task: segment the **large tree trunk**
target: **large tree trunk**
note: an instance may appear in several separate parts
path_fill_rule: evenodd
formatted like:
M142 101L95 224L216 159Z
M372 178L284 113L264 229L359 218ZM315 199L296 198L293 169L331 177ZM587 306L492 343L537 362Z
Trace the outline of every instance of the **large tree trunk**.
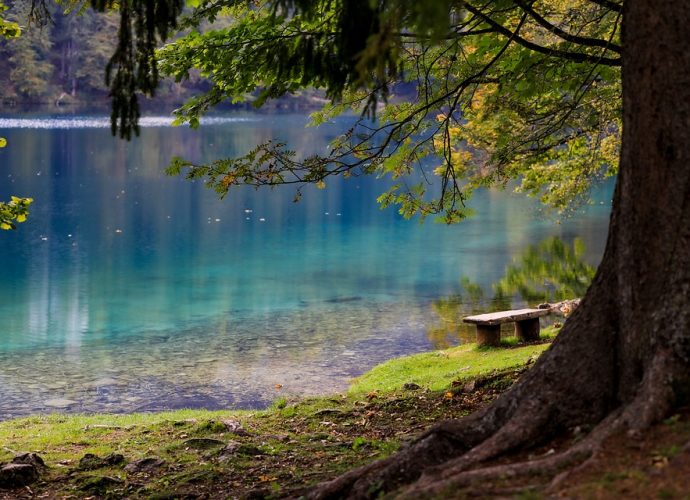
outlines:
M639 432L665 416L690 390L690 159L690 28L690 3L672 0L626 0L623 17L623 91L624 127L620 170L615 191L607 247L597 274L587 294L554 343L522 380L487 409L460 421L440 423L396 455L354 471L314 489L311 497L374 497L382 491L395 491L412 498L425 494L439 495L448 489L496 474L515 474L542 469L556 474L564 466L581 461L595 452L599 443L613 431ZM520 464L487 467L480 464L511 450L530 447L558 434L595 426L589 437L557 456Z

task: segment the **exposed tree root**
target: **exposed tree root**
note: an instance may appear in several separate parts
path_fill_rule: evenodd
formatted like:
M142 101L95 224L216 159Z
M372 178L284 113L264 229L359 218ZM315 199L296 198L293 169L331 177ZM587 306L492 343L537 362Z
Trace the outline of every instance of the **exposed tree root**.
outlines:
M685 377L684 373L687 368L683 366L669 349L658 349L645 373L639 389L633 401L625 407L622 417L630 432L634 434L645 430L669 414L675 403L675 396L673 388L673 381Z
M595 457L603 442L612 435L627 430L634 433L642 431L667 415L674 405L671 381L676 370L682 367L675 361L671 351L659 350L650 362L633 400L608 414L585 438L561 452L520 462L496 465L486 465L490 460L515 450L528 449L549 436L548 431L555 428L557 402L530 398L518 406L515 402L525 397L525 386L529 388L530 380L524 381L486 409L462 420L442 423L430 429L408 447L394 456L354 470L328 483L321 485L309 494L308 498L374 498L381 492L395 492L396 497L412 499L445 496L448 492L473 487L480 482L484 485L522 478L538 477L547 492L554 492L570 475Z
M602 442L612 434L618 431L623 423L617 414L613 414L599 425L584 439L562 452L521 462L489 466L463 471L456 467L449 467L436 474L424 474L421 479L406 489L399 497L412 499L437 496L449 491L453 491L480 483L489 484L496 481L511 480L523 477L541 477L545 482L557 475L561 475L563 471L583 463L592 457L600 447ZM485 447L484 443L477 448Z

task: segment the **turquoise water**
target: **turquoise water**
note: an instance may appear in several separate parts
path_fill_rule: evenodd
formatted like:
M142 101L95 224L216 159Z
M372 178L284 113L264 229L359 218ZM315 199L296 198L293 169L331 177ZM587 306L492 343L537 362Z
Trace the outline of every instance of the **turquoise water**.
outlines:
M380 210L375 201L386 182L370 178L330 181L326 190L307 188L300 203L293 203L294 188L267 190L239 189L221 201L201 184L164 176L163 170L173 154L200 161L241 153L257 142L272 138L284 140L302 155L325 149L328 139L348 125L344 120L319 129L304 129L304 116L228 115L204 124L199 131L170 127L168 118L147 118L140 138L128 144L111 138L105 117L0 118L0 131L10 144L0 152L0 200L12 194L35 197L30 219L15 232L0 232L0 418L50 411L142 411L186 407L259 407L284 394L312 394L344 389L349 378L388 358L435 347L429 331L438 324L433 301L458 292L461 275L488 288L526 246L553 235L569 240L581 236L588 250L586 259L596 265L602 252L608 222L610 185L597 190L595 204L560 225L542 214L537 203L506 191L482 191L471 202L479 215L455 227L404 220L393 209Z

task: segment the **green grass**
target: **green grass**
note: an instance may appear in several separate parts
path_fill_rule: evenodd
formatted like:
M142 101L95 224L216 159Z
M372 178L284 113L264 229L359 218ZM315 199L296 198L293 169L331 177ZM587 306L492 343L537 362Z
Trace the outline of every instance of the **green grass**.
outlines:
M195 421L202 422L202 426L215 419L242 415L248 412L234 411L179 410L152 414L138 414L118 415L108 414L86 415L68 415L54 414L16 419L0 423L0 443L4 443L0 450L0 462L13 458L13 452L35 452L53 462L74 458L75 454L82 456L86 453L101 455L126 449L129 453L144 456L151 443L183 433Z
M374 392L392 392L401 390L406 383L414 383L425 389L436 391L446 389L454 380L468 380L499 371L525 365L530 358L535 359L551 344L541 344L513 347L515 340L509 339L504 344L512 348L501 347L495 348L478 347L474 344L468 344L444 350L425 353L394 359L379 365L352 381L348 394L359 395ZM553 332L547 328L543 337L547 339L552 338Z
M201 426L222 418L243 419L252 412L229 411L179 410L159 413L118 415L108 414L86 415L68 415L56 414L16 419L0 423L0 443L4 443L4 448L0 448L0 461L10 459L13 451L19 452L32 451L45 454L50 460L57 461L74 456L75 452L101 454L111 452L117 437L127 435L121 446L144 455L151 441L185 433L186 421L199 421ZM398 358L381 364L352 381L347 398L357 398L372 392L385 393L400 391L405 383L416 383L424 389L435 391L447 389L454 380L467 380L491 373L525 365L530 358L536 359L550 344L529 345L524 347L478 348L474 343L458 347ZM267 410L252 414L261 419L273 417L288 418L333 407L334 398L330 397L304 399L299 405L289 405L285 398L280 398Z
M50 497L108 495L111 490L132 498L175 497L181 491L214 497L214 488L224 489L229 484L244 491L271 486L288 488L329 478L353 467L393 453L407 436L419 431L435 420L460 416L467 411L462 399L447 398L445 392L455 380L467 380L487 374L522 367L542 353L549 344L514 346L507 342L504 348L481 348L471 345L396 359L378 366L355 380L347 393L295 400L281 397L268 409L260 411L219 411L183 410L150 414L43 415L0 422L0 463L10 461L16 453L37 452L49 465L41 483L33 486L39 493ZM104 467L95 471L80 470L79 461L88 452L102 457L112 453L122 453L128 463L151 455L163 459L166 465L149 476L131 476L121 465ZM218 461L218 449L203 449L189 445L188 440L201 437L240 444L232 460ZM233 435L223 421L239 421L246 434ZM417 384L428 391L403 391L402 386L408 382Z

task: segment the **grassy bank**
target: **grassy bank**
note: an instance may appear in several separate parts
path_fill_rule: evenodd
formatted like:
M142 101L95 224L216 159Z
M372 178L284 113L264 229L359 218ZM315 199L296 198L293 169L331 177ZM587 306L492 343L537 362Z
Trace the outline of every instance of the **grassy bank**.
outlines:
M8 462L19 453L36 452L47 464L39 482L30 486L32 494L150 498L177 498L181 496L278 496L329 478L346 469L389 454L414 435L438 419L456 417L469 413L492 399L546 348L548 343L521 347L482 349L469 345L392 360L377 367L355 380L347 393L307 399L279 398L270 409L262 411L209 411L185 410L152 414L71 416L57 414L24 418L0 423L0 462ZM468 390L467 383L479 379L486 381L482 386ZM11 491L12 497L31 496L28 489ZM146 458L159 459L145 463L137 462Z

